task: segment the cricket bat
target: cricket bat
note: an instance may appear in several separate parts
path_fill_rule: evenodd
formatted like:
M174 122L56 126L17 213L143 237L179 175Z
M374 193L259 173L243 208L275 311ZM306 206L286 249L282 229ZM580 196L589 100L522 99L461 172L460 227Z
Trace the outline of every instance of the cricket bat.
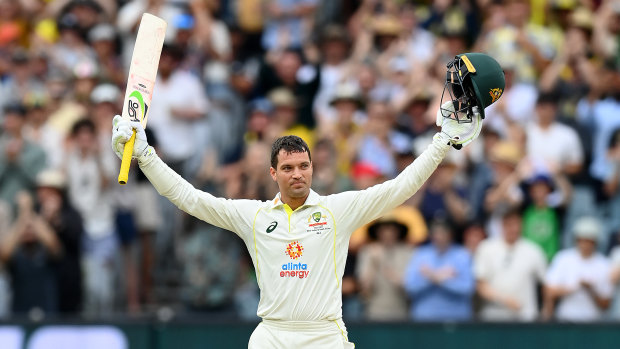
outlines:
M151 101L167 25L164 20L148 13L144 13L140 23L130 65L121 117L125 119L140 122L142 126L146 128L149 106ZM137 131L133 130L133 134L125 146L118 179L119 184L123 185L127 183L129 170Z

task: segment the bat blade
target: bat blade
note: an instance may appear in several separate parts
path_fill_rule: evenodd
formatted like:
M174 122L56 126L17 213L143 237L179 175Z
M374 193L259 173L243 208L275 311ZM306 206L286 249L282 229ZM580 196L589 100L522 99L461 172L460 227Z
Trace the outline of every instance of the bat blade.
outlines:
M143 127L146 127L148 116L149 106L151 102L160 57L165 35L167 24L163 19L148 13L144 13L141 20L136 39L132 56L128 77L124 101L121 115L125 119L136 122L140 122ZM126 184L128 177L129 170L135 137L135 129L132 138L126 143L118 179L120 184Z

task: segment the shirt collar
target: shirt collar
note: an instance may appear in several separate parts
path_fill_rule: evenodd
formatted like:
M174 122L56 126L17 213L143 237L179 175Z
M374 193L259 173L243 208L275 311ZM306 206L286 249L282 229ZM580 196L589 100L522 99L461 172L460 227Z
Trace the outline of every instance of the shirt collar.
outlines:
M320 195L311 189L310 188L310 192L303 205L299 207L318 205L319 201ZM273 200L271 202L271 208L275 208L281 206L285 205L284 204L281 199L281 194L277 193Z

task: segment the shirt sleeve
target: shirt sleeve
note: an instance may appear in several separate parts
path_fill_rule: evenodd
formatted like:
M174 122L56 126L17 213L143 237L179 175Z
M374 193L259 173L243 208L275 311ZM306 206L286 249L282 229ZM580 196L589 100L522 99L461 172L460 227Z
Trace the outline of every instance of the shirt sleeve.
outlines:
M570 164L581 164L583 161L583 148L578 136L576 132L571 127L567 133L567 140L569 144L569 148L571 151L567 153L568 157L567 162Z
M140 168L155 188L159 194L167 198L180 209L195 217L218 227L234 232L245 240L252 232L253 220L262 202L254 200L233 200L216 197L208 193L198 190L167 166L154 152L139 160Z
M452 262L452 266L456 271L456 275L440 284L443 289L453 294L463 296L471 295L474 291L474 278L471 269L471 258L468 252L464 250L460 250L454 253Z
M419 271L424 261L424 256L427 254L423 251L419 252L415 252L413 256L408 265L404 275L403 282L404 287L407 293L413 297L415 297L424 292L430 289L434 285Z
M421 155L395 178L361 191L352 191L331 195L327 197L336 217L346 233L350 235L357 228L387 213L412 196L424 183L434 171L445 156L450 147L446 138L437 135L433 141Z
M554 287L563 286L562 275L563 270L562 269L562 264L563 255L560 253L553 259L547 272L545 278L545 284Z
M602 275L599 280L595 283L595 289L599 296L604 298L611 299L613 296L614 287L609 277L608 276L611 270L610 264L606 261L600 265L600 275Z
M532 247L534 247L534 254L535 252L533 264L534 262L535 274L535 275L538 281L544 282L545 278L545 274L547 267L547 263L545 255L542 249L536 245Z
M478 247L474 256L473 266L473 270L475 278L487 281L489 280L491 272L490 268L492 264L491 261L487 261L488 250L486 241L483 241Z

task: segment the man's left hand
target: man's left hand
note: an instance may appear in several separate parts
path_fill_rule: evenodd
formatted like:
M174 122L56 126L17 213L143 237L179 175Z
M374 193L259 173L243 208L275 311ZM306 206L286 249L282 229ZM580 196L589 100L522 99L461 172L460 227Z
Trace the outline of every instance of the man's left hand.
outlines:
M450 140L450 144L456 149L460 149L470 143L478 137L481 131L482 125L482 117L478 111L478 107L473 108L474 115L473 116L471 122L462 122L460 123L456 120L444 117L442 111L453 113L454 111L454 106L452 101L448 101L441 106L437 112L436 125L441 127L441 132L446 135L447 135Z

